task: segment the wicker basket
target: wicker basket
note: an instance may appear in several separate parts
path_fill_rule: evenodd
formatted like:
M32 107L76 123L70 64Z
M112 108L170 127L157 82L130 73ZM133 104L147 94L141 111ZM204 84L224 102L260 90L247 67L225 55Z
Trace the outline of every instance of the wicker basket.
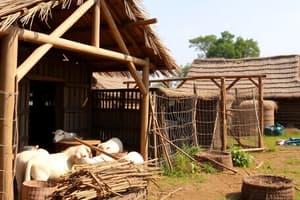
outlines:
M242 199L247 200L293 200L294 198L294 192L293 181L292 179L288 179L284 177L267 175L255 175L253 176L248 176L244 177L243 181L242 190Z
M26 181L23 183L22 190L21 199L24 200L44 200L51 199L51 194L55 191L55 187L51 186L49 182L44 181L30 180L31 181Z

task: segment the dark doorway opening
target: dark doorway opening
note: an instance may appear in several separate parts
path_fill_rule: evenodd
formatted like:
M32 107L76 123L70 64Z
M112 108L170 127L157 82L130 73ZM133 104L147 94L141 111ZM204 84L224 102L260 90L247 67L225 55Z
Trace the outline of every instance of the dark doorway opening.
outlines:
M40 148L46 148L49 152L53 152L54 148L53 141L53 136L52 132L56 129L56 117L57 113L56 105L58 104L57 99L57 88L58 84L54 82L32 81L30 83L30 88L29 111L29 138L28 145L39 145Z

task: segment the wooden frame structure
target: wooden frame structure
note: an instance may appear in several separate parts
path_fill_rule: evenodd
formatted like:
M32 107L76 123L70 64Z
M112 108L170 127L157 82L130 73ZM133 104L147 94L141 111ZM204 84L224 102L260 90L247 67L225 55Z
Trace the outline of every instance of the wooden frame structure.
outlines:
M12 162L7 162L13 160L12 137L13 137L14 113L16 99L14 94L16 94L18 84L33 68L43 57L43 56L53 48L65 50L70 52L82 54L96 58L101 58L125 64L130 74L134 79L142 95L141 134L141 153L147 161L148 138L147 138L149 94L149 74L157 70L146 55L142 58L132 55L125 41L124 36L131 42L134 48L138 49L139 45L135 41L127 32L123 30L117 15L113 13L106 0L86 0L59 25L52 32L48 34L19 27L16 23L9 28L0 30L1 49L0 78L0 113L4 113L0 118L0 142L5 148L0 150L0 166L4 173L0 175L0 179L5 181L0 183L0 189L4 194L3 199L12 199L13 195L13 191ZM91 9L93 9L91 40L90 44L83 43L70 39L61 37L70 30L72 26L76 23ZM100 37L101 29L100 24L104 20L108 26L107 28L110 32L120 51L111 49L101 48L101 42ZM17 53L19 41L40 45L17 67L18 58ZM125 25L128 26L147 26L158 21L155 19L148 19L146 20L138 20ZM168 71L177 70L174 65L166 66L164 70ZM137 67L142 71L142 77L138 74ZM112 69L112 71L118 71L118 69Z
M254 85L258 88L259 94L258 98L259 120L259 133L258 137L259 149L263 149L263 133L264 127L263 98L264 100L263 93L263 78L266 78L266 75L238 75L234 76L230 75L231 76L200 76L190 77L174 78L164 79L150 80L149 83L162 83L168 88L171 86L170 82L176 81L180 82L177 85L176 89L181 88L185 82L193 80L201 80L208 79L212 81L220 90L220 98L221 102L220 107L222 115L221 117L222 119L222 150L225 151L227 144L227 126L226 122L227 117L226 112L226 92L233 87L236 83L242 79L246 79L250 81ZM135 82L131 81L122 82L127 85L129 89L131 84L135 84ZM233 81L228 84L229 79Z

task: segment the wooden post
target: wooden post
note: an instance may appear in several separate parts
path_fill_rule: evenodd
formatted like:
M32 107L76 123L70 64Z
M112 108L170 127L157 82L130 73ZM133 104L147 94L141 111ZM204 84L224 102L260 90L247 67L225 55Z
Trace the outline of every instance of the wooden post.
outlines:
M199 146L198 138L197 129L197 109L198 97L197 90L195 82L193 83L194 95L194 102L193 109L194 109L192 114L193 124L194 133L193 136L195 146Z
M100 15L101 11L99 10L101 9L100 6L101 6L100 4L100 0L99 0L95 3L94 10L94 18L92 26L92 45L98 48L100 47L100 23L101 25Z
M223 76L221 79L221 104L222 122L222 151L225 151L227 146L227 126L226 109L226 84L225 79Z
M1 199L8 200L14 199L13 194L13 149L12 147L13 143L13 139L14 111L16 98L15 83L15 74L17 66L18 39L17 34L11 31L9 35L4 36L1 41L0 78L0 146L0 187Z
M146 60L148 64L143 68L143 83L145 87L147 92L146 94L142 94L141 116L141 143L140 145L141 153L145 161L148 160L148 129L149 109L149 96L150 98L149 91L149 78L150 62L148 57Z
M119 30L111 14L107 4L106 4L105 0L101 0L101 9L103 13L104 18L105 18L111 30L111 32L117 43L119 47L124 54L130 55L130 53L123 39ZM147 91L146 87L143 83L143 80L141 80L136 70L135 64L132 62L128 62L127 65L130 72L132 76L136 82L139 87L140 90L143 95L147 95L148 92Z
M259 143L259 148L263 148L264 147L263 142L263 136L264 132L263 134L264 128L264 116L263 99L264 99L263 94L263 86L262 77L259 77L258 79L259 85L259 89L258 87L259 91L259 122L260 120L259 128L260 128L258 141Z

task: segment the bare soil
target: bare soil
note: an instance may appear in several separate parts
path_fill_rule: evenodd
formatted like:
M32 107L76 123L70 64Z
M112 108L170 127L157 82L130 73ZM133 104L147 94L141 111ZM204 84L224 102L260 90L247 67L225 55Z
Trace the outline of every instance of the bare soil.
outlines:
M293 179L296 189L297 189L297 183L300 183L300 147L281 147L276 152L267 152L253 153L254 159L254 165L248 168L235 168L238 172L237 174L227 171L220 172L213 174L202 174L203 181L197 181L193 179L182 180L179 178L162 177L159 181L160 189L152 184L150 187L148 200L152 200L164 198L174 200L223 200L227 199L235 200L240 199L243 177L247 175L262 174L281 176ZM298 190L296 190L296 199L300 199L300 196Z

